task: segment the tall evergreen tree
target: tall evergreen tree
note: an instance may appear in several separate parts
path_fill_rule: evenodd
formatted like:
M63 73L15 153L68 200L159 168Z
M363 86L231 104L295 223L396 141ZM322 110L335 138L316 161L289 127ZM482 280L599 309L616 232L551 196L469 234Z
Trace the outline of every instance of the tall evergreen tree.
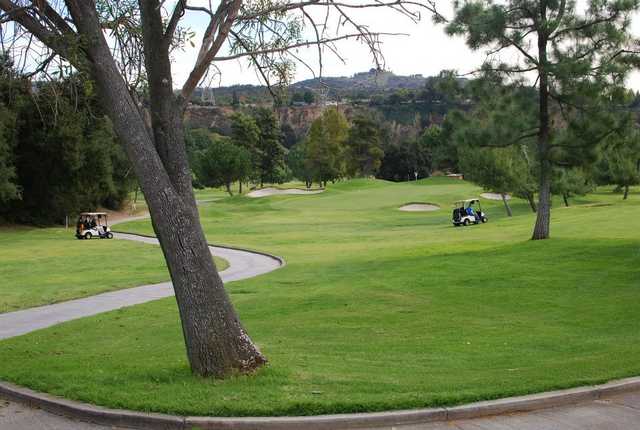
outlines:
M305 161L307 157L307 151L305 142L301 142L292 147L287 154L286 160L287 166L290 170L294 178L304 181L307 188L311 188L313 177L310 171L305 164Z
M324 110L321 116L313 121L307 136L306 143L306 165L312 178L321 184L338 179L344 175L345 167L344 153L345 149L345 141L348 135L349 125L343 113L333 106Z
M539 197L537 217L532 239L545 239L549 237L553 165L577 162L586 153L591 151L600 141L619 127L611 105L620 95L625 76L637 62L629 29L632 13L638 9L638 0L590 0L585 4L562 0L508 0L499 4L488 0L471 0L456 5L455 19L446 27L449 34L463 34L472 49L489 48L489 56L483 67L484 71L509 76L531 73L536 75L537 101L537 113L535 121L520 129L521 137L535 136L538 163ZM517 59L510 63L504 62L505 52ZM559 129L569 130L564 137L560 137Z
M384 154L382 147L381 132L377 123L367 116L359 116L354 119L349 132L346 144L346 151L347 173L351 176L359 176L368 177L376 174L381 165Z
M272 110L261 108L255 112L255 119L259 132L257 147L260 155L258 167L258 176L261 188L267 182L277 183L282 182L284 175L286 149L281 144L280 126L278 120Z
M251 170L247 179L252 179L257 180L259 173L259 168L261 161L262 153L258 145L259 143L260 131L254 117L237 111L231 118L231 137L232 141L236 146L244 148L249 152L251 160ZM239 191L242 195L242 185L243 181L239 181L240 187Z

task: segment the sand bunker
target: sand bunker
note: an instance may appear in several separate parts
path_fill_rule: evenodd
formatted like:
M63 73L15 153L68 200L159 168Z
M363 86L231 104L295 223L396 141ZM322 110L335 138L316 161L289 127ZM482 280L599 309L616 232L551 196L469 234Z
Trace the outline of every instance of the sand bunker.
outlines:
M441 209L438 205L426 203L411 203L403 206L399 208L399 210L404 211L412 212L429 211L435 211Z
M295 189L297 188L289 189L265 188L261 189L248 192L247 196L254 198L285 194L294 195L317 194L325 191L322 189L311 190Z
M490 193L486 192L488 193L482 193L480 196L485 199L492 200L502 200L502 195L498 193ZM512 197L508 194L505 196L506 200L510 200L511 198Z

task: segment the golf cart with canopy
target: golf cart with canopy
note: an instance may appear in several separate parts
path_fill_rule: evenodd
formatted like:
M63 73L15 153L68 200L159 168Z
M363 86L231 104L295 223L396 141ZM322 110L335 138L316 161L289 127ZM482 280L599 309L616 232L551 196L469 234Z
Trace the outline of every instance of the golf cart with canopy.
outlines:
M479 199L475 198L473 199L462 200L454 203L455 208L453 211L452 222L455 227L462 225L465 226L472 224L487 223L488 219L482 210Z
M97 237L101 239L112 239L113 235L109 227L108 228L107 214L103 212L82 212L79 216L76 226L76 237L79 239L90 239L93 237Z

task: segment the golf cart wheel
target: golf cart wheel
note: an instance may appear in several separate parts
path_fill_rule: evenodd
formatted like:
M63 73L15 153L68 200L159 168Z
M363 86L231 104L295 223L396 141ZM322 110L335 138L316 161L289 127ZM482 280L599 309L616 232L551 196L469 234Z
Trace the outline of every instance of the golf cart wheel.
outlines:
M87 232L86 234L85 232L84 239L90 239L92 238L92 234L90 232Z
M107 232L106 237L108 239L113 239L113 234L111 232Z
M488 219L486 217L482 217L482 223L484 223L488 222Z
M465 225L463 226L468 226L470 224L468 219L465 219L463 223Z

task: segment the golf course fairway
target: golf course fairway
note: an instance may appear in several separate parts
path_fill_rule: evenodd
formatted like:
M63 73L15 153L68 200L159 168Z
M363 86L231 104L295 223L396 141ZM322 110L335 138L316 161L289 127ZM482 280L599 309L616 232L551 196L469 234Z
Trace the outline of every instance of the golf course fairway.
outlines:
M627 201L607 188L572 200L569 208L554 200L550 240L529 241L535 218L527 203L514 197L510 202L515 216L507 218L502 201L480 200L490 220L487 224L455 228L450 224L452 201L479 196L483 189L456 179L436 178L408 183L356 180L330 184L325 192L309 196L285 195L253 199L242 196L227 197L199 208L208 241L265 251L285 258L286 266L272 273L226 285L245 327L270 362L255 374L218 381L192 376L187 361L174 297L74 321L0 342L0 378L38 390L109 407L180 414L229 416L314 414L390 410L454 404L589 384L640 374L640 193L636 188ZM442 210L430 212L403 212L396 209L407 202L436 203ZM146 220L120 225L121 230L151 234L151 224Z

